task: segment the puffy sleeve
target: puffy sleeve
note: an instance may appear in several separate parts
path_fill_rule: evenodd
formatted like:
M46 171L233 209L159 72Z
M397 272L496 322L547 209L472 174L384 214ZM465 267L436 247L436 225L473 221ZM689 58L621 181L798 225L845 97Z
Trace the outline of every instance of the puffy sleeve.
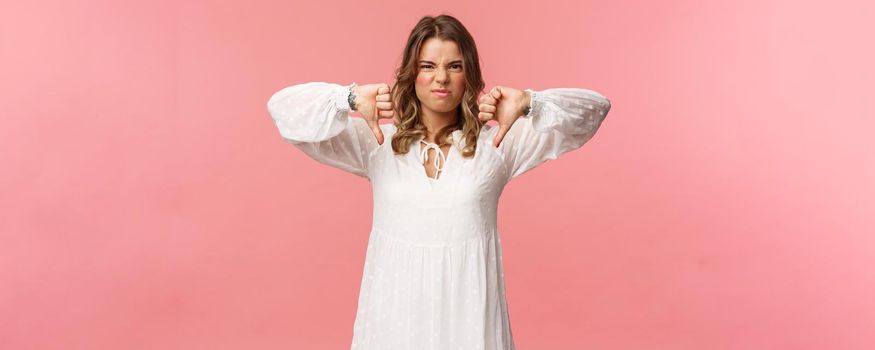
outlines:
M287 142L293 145L318 162L367 178L370 155L378 146L376 138L364 119L350 117L350 108L347 101L350 86L324 82L309 82L286 87L274 93L267 102L267 108L282 138Z
M531 108L528 114L517 119L505 135L498 149L508 170L509 178L514 178L548 160L555 159L565 153L579 148L593 137L611 108L610 101L603 95L593 90L577 88L553 88L540 91L525 89L531 93ZM492 127L490 136L494 138L499 127Z

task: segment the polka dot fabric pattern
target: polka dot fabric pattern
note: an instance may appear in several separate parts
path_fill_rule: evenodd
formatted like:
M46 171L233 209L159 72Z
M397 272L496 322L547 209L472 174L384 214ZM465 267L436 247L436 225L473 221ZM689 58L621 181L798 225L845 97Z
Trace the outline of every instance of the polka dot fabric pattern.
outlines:
M449 155L442 160L440 177L431 179L425 172L422 156L429 143L415 142L408 153L396 155L391 148L391 138L396 130L393 124L380 124L386 141L380 146L363 119L351 117L347 98L350 86L324 82L309 82L282 88L269 98L267 108L283 139L319 162L368 179L372 187L374 203L373 222L369 237L351 344L351 350L448 350L515 350L506 298L500 233L497 228L497 207L501 192L510 180L549 160L580 147L593 137L611 108L609 100L595 91L577 88L555 88L532 92L532 104L529 113L517 119L497 149L490 144L499 128L486 124L481 130L474 158L464 158L459 151L465 145L460 131L454 131Z

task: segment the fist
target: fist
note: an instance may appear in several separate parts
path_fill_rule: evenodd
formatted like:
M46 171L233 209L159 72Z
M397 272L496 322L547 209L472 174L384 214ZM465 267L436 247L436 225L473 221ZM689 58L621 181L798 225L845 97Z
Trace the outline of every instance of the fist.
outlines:
M392 119L397 123L398 121L394 112L394 106L392 101L390 87L385 83L358 85L352 90L356 96L355 101L356 108L373 132L378 144L382 145L384 141L384 137L379 125L379 119Z
M523 115L523 111L530 103L531 97L529 92L504 86L495 86L489 92L480 97L479 102L479 111L478 118L483 122L490 120L496 120L498 124L499 129L493 141L494 147L498 147L503 139L505 135L517 119Z

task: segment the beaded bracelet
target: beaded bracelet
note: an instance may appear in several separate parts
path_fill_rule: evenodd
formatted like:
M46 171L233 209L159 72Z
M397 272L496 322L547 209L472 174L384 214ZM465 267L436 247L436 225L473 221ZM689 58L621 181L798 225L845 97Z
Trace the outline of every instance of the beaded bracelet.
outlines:
M350 86L349 88L348 103L351 110L356 111L355 100L356 96L354 93L354 89L357 85L354 81Z
M523 113L524 116L528 116L531 110L531 105L533 104L533 100L532 102L534 96L533 91L530 89L526 89L523 91L528 91L530 95L530 100L528 105L524 108Z

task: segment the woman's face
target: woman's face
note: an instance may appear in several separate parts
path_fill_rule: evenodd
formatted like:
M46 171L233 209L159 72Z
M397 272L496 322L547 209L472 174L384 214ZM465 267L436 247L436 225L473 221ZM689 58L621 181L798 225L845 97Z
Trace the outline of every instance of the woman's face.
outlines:
M465 88L465 74L463 68L462 57L455 41L447 41L432 37L425 41L420 51L420 55L417 62L418 72L415 86L416 94L423 109L439 114L453 112L461 102ZM449 92L445 95L435 93L432 89L443 89Z

